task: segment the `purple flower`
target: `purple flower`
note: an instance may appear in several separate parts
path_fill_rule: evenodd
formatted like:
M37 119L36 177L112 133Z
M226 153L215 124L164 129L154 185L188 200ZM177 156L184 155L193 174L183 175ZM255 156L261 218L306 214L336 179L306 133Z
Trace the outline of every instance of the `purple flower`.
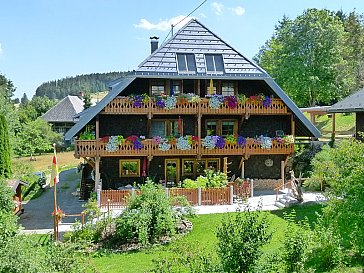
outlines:
M237 97L235 96L226 96L225 99L225 103L226 101L230 109L234 109L237 108L237 102L238 104Z
M157 98L156 101L156 106L159 108L165 108L165 100L161 98Z
M136 101L138 100L134 101L133 106L136 108L141 108L142 106L142 102L140 101Z
M139 150L141 150L143 148L143 144L139 141L134 141L134 143L133 141L134 149Z
M222 137L218 136L218 137L216 141L216 147L220 149L224 148L225 144L225 139Z
M265 96L262 102L262 104L264 108L268 108L271 104L271 100L270 97L266 96Z
M242 136L238 136L237 141L238 146L242 146L242 147L246 145L246 138L245 138Z

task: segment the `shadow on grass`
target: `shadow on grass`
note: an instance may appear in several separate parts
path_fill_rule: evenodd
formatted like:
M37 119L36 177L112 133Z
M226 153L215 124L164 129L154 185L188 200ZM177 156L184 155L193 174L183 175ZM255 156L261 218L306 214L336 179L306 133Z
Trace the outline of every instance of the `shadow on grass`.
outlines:
M323 209L324 205L319 203L313 202L309 202L307 203L293 206L288 208L284 208L279 210L271 211L271 214L275 215L279 217L284 218L284 214L290 214L294 209L296 213L296 222L298 222L304 219L307 217L309 223L312 230L314 224L318 218L318 214L321 214Z

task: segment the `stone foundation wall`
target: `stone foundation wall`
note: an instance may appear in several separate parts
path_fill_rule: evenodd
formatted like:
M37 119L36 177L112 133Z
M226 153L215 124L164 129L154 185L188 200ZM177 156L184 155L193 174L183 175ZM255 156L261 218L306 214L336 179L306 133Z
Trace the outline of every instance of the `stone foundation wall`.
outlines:
M282 185L282 180L280 179L253 179L254 181L254 190L272 190Z

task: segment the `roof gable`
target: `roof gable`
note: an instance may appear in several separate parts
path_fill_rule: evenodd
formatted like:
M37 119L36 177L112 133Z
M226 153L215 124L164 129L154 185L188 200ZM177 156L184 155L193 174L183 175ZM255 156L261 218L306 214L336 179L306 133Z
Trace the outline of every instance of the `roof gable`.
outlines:
M362 89L350 95L342 100L331 106L328 110L328 112L363 112L364 110L364 89Z
M73 116L83 110L83 102L79 97L75 96L71 96L69 95L62 100L44 114L40 117L44 120L48 122L72 122L74 121Z
M182 75L190 74L203 75L216 75L216 72L208 71L206 63L206 55L212 54L222 56L224 68L222 72L217 74L226 75L237 75L241 74L255 76L268 76L263 69L249 60L234 49L194 18L183 27L170 39L149 56L145 61L140 64L137 73L143 74L164 73ZM179 71L178 66L177 54L193 54L195 62L195 73Z

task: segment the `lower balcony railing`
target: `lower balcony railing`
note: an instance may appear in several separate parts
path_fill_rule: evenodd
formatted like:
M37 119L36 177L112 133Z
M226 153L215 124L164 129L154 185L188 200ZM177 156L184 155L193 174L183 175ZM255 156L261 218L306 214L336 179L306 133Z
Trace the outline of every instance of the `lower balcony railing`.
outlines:
M92 157L99 156L103 157L122 156L182 156L186 155L190 156L205 155L256 155L279 154L292 154L294 151L294 143L283 143L273 139L270 148L265 148L254 139L247 138L245 146L240 146L237 144L226 143L223 148L214 148L210 149L203 146L201 141L195 141L189 149L182 150L178 149L176 144L171 144L168 150L161 150L160 146L151 139L143 140L142 145L137 148L135 148L133 144L127 144L125 143L117 145L111 152L107 146L107 142L92 140L75 140L75 155L77 158L82 157Z

